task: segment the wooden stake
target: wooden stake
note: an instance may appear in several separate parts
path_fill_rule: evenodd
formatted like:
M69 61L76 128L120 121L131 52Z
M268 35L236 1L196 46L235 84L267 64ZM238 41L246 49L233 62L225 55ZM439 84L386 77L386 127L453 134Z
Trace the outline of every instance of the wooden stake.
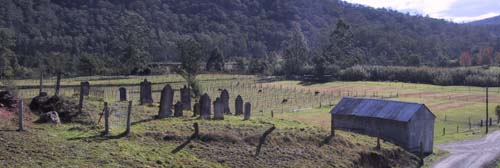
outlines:
M486 87L486 129L485 134L488 134L488 117L489 119L488 114L488 98L489 100L488 93L488 87Z
M60 88L61 77L62 73L60 71L57 75L57 78L55 92L55 96L59 96L59 92Z
M129 101L127 116L127 121L126 130L124 134L126 136L130 135L131 129L131 117L132 105L132 101Z
M18 116L19 114L19 127L18 131L20 132L24 131L24 101L22 100L21 99L18 105L19 112Z

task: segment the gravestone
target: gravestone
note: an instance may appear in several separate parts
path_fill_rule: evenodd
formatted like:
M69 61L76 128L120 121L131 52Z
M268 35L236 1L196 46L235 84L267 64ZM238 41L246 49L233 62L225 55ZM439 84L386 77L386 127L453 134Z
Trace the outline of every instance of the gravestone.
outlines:
M185 84L184 87L180 89L181 95L181 101L183 105L185 111L186 110L191 110L191 91Z
M224 106L221 98L215 98L217 99L213 102L214 110L214 120L224 120Z
M121 101L128 101L128 94L126 88L122 87L120 88L119 89L118 100Z
M196 115L200 115L201 112L200 103L195 103L193 107L193 117L198 116Z
M221 93L220 98L222 102L221 102L223 106L223 110L224 114L231 114L229 106L229 101L230 97L228 92L225 88Z
M244 111L244 120L249 120L251 116L251 106L250 102L246 102L244 108L245 108Z
M144 80L144 81L140 83L140 103L141 105L145 104L149 104L153 103L152 95L151 82L147 81L147 79Z
M160 106L158 117L160 119L173 116L172 115L172 108L173 102L174 92L169 84L167 84L163 89L161 93Z
M184 108L183 103L182 103L179 101L175 104L174 109L174 117L181 117L183 116L183 112Z
M242 115L243 113L243 100L241 96L239 95L238 95L235 101L235 115Z
M209 96L206 93L201 97L200 102L201 116L202 119L205 120L209 120L211 115L211 100Z
M90 83L87 81L83 82L81 82L81 89L83 96L89 96L90 92Z

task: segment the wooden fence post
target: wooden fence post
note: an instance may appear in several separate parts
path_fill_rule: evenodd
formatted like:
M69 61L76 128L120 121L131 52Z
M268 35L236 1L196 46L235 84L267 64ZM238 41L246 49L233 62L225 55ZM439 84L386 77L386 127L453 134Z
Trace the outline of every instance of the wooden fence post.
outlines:
M40 74L39 85L39 96L43 91L43 72L44 71L40 70Z
M19 114L19 127L18 131L20 132L24 131L24 101L22 100L21 99L18 105L18 110L19 108L18 114L19 112L18 116Z
M131 117L132 105L132 101L129 101L128 108L127 117L126 130L124 134L126 136L130 135L131 129Z
M105 122L104 124L105 126L104 136L109 136L109 120L110 114L108 106L108 103L106 102L104 102L104 112L103 110Z
M61 77L62 73L60 72L58 72L57 77L56 85L55 92L55 96L59 96L60 87Z
M263 135L260 138L259 143L257 147L255 157L257 157L260 153L262 145L265 141L267 136L274 130L275 130L276 127L274 126L265 131Z

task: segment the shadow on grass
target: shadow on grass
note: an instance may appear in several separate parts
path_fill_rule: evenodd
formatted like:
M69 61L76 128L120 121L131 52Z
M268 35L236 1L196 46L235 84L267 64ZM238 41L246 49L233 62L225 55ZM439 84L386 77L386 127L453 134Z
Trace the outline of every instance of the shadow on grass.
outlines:
M111 135L105 136L105 133L103 132L98 135L91 136L87 137L80 137L70 138L67 140L72 141L83 140L97 142L102 142L107 140L118 139L120 139L129 136L129 133L125 131L125 132L122 133L118 135Z

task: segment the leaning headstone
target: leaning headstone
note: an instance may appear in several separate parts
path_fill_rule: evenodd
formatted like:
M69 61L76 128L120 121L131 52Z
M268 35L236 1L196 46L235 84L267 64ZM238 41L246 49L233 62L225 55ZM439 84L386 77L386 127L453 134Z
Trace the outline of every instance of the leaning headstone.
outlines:
M243 113L243 100L241 96L239 95L238 95L235 101L235 115L242 115Z
M231 114L229 106L229 101L230 97L228 92L225 88L221 93L220 97L222 102L223 108L224 115L225 114Z
M200 103L195 103L193 107L193 117L198 116L196 115L200 115L201 112Z
M211 100L209 96L205 93L201 98L200 100L201 118L204 120L209 120L211 115Z
M191 110L191 91L185 84L184 87L180 89L181 95L181 101L183 105L185 111L186 110Z
M171 110L173 103L174 92L169 84L167 84L163 89L161 93L160 106L158 117L160 119L173 116L172 115L172 110Z
M90 90L90 83L87 81L83 82L81 82L81 89L83 96L89 96Z
M246 102L244 108L245 106L244 116L244 120L249 120L251 116L251 106L250 102Z
M118 100L121 101L128 101L128 94L126 88L122 87L120 89L119 87L118 96Z
M222 100L223 99L217 98L216 99L213 103L214 107L214 120L224 120L224 106Z
M147 79L145 79L140 85L140 101L141 105L145 104L149 104L153 103L152 95L151 82L147 81Z
M174 109L174 117L181 117L183 116L183 112L184 108L183 103L182 103L179 101L175 104Z

